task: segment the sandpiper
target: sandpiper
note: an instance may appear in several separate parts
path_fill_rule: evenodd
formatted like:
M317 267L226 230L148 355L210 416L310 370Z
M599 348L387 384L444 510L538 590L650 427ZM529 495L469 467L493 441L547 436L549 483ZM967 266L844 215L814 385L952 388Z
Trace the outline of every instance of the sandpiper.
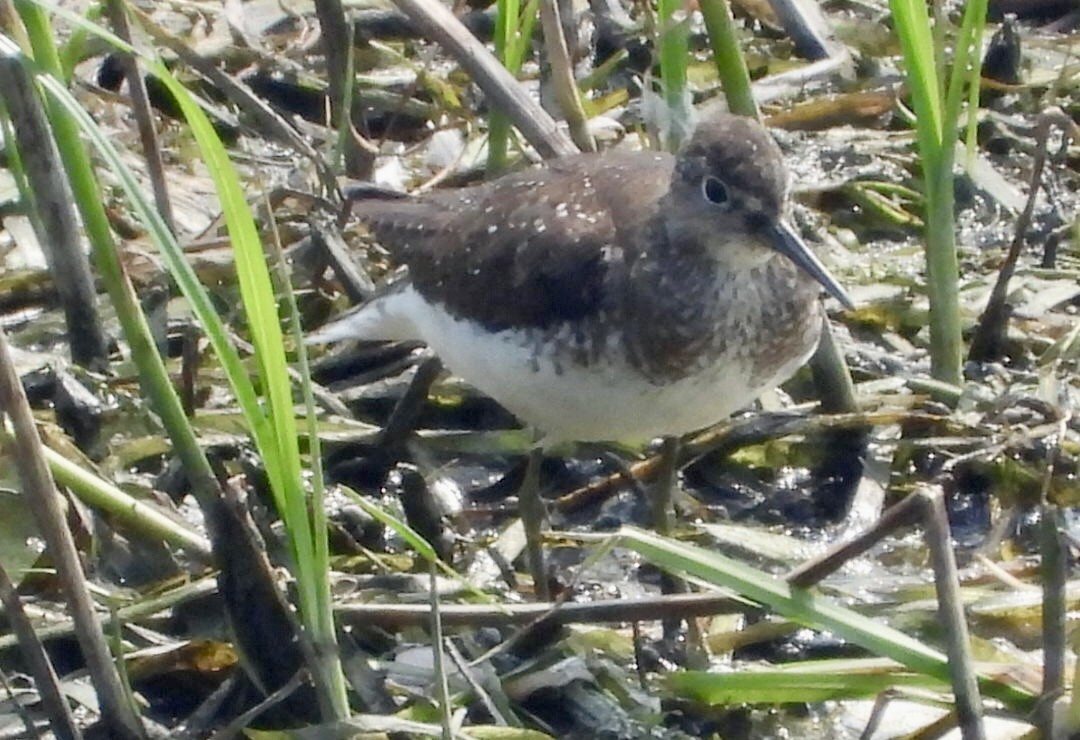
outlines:
M407 269L407 276L385 287L375 298L319 331L311 340L420 340L428 344L454 372L539 431L545 441L639 441L691 432L722 420L791 376L814 352L822 327L821 288L850 308L848 295L787 223L787 177L780 150L765 129L752 119L723 114L704 119L677 155L654 152L613 152L566 157L480 185L399 200L356 201L352 212Z

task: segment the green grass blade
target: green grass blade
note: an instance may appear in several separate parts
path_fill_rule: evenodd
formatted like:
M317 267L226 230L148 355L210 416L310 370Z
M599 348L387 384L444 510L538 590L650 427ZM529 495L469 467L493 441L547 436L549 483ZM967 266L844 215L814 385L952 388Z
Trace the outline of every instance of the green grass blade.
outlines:
M759 112L753 96L749 73L740 47L728 0L699 0L699 5L710 41L715 64L721 81L728 107L731 112L759 119Z
M624 528L620 533L619 544L638 552L669 571L685 573L717 585L730 588L739 594L766 605L782 616L800 624L828 631L865 649L875 655L889 658L911 669L944 682L950 681L946 656L941 652L888 626L878 619L872 619L840 606L830 599L812 590L794 588L784 581L715 552L633 528ZM1018 711L1029 711L1036 697L1022 689L988 677L980 677L980 686L986 695L999 699Z
M924 155L936 155L940 151L943 126L942 94L937 71L937 57L931 31L931 24L924 0L889 0L901 47L914 109L920 124L917 130Z
M498 0L496 7L496 19L493 43L496 56L513 75L516 71L511 65L513 54L513 39L518 29L520 5L518 0ZM488 147L488 156L487 167L489 175L502 171L506 167L511 129L509 120L503 112L493 107L489 114Z
M969 116L966 135L969 163L973 158L976 141L977 113L979 97L982 60L981 41L984 36L988 0L970 0L966 5L962 22L956 41L956 48L945 108L945 120L948 132L956 132L966 87Z
M930 19L923 0L889 0L902 50L907 81L916 115L916 132L926 200L926 222L927 290L930 306L930 346L932 373L935 379L953 384L962 383L962 341L958 294L959 275L955 238L953 171L956 130L962 87L957 81L963 79L968 64L956 65L948 90L942 90L940 70L944 69L944 52L935 43ZM969 5L970 14L965 15L966 39L961 56L969 54L974 41L971 36L980 27L975 21L981 1ZM940 27L937 36L944 37Z
M297 567L296 582L301 618L319 649L316 654L329 661L322 667L330 671L320 683L330 682L326 709L339 719L349 713L344 681L334 648L336 640L325 601L326 585L319 585L328 575L316 571L318 537L326 538L326 529L316 530L310 517L302 475L294 402L276 299L261 240L235 170L224 147L205 114L188 93L160 62L154 62L150 69L174 95L198 143L201 154L215 184L236 262L237 276L263 388L262 403L248 410L248 417L278 508L289 534L289 540ZM234 380L236 386L251 387L245 373Z
M667 139L663 144L670 151L676 150L689 133L692 123L687 77L687 69L689 61L689 45L685 3L680 0L657 0L659 34L658 45L660 73L667 123Z
M752 668L726 673L691 671L674 673L665 677L664 682L674 695L710 705L812 703L850 699L872 698L885 691L901 687L909 687L941 693L950 691L949 683L925 675L902 670L894 664L885 664L879 659L839 659L834 661L807 661L768 669Z

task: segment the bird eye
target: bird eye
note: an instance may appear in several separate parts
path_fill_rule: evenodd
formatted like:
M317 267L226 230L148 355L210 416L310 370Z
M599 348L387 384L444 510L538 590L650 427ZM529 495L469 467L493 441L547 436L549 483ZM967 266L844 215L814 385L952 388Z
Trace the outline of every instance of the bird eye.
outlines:
M702 194L707 201L715 205L722 206L727 206L729 203L729 194L726 185L719 179L713 176L705 176L702 181Z

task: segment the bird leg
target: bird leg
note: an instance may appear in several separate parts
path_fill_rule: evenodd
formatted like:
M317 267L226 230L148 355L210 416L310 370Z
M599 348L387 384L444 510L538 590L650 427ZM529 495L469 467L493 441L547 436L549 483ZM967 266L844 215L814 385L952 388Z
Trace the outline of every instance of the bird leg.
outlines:
M680 441L678 437L664 437L659 455L660 463L656 472L656 477L653 489L649 498L650 508L650 524L656 533L667 536L671 533L673 521L673 490L676 483L679 461Z
M674 514L673 497L680 463L681 439L670 435L662 441L653 489L649 497L651 526L660 535L669 537L673 527ZM686 660L688 665L703 670L707 664L707 653L704 638L694 618L686 618ZM686 581L665 571L661 577L661 589L663 594L680 594L689 593L690 589ZM680 620L668 620L664 622L665 636L674 637L679 628Z
M522 483L518 493L519 511L525 532L527 565L534 581L534 591L538 601L549 601L551 596L548 581L543 549L542 536L543 521L546 513L544 505L540 497L540 468L543 456L543 447L538 443L531 450L528 456Z

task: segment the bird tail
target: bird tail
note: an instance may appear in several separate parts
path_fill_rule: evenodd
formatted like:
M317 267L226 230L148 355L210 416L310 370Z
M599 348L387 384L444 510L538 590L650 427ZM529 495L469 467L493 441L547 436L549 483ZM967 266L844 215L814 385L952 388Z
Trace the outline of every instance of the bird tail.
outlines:
M417 339L416 329L407 314L398 310L401 303L408 300L405 290L384 294L347 311L306 336L305 343L309 345L331 343L352 339L368 341L400 341Z

